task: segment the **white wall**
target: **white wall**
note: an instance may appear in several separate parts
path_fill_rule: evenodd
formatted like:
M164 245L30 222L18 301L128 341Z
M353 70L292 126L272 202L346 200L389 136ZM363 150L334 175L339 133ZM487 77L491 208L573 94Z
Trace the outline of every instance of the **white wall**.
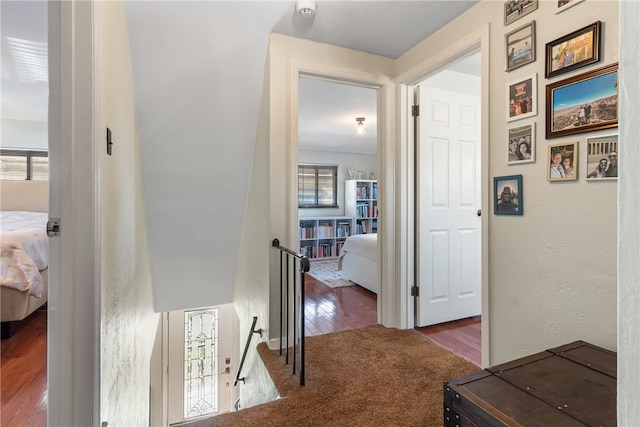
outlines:
M4 118L0 120L0 148L32 149L47 150L48 146L48 124L46 121L18 120Z
M149 423L150 360L160 316L154 313L145 217L144 198L141 181L139 144L137 131L128 29L123 2L101 2L101 32L98 36L101 43L101 67L98 73L101 78L102 114L99 118L103 128L111 128L114 143L112 156L107 155L102 141L98 141L102 158L100 197L101 213L101 280L102 284L101 333L101 375L100 420L109 422L109 426L143 426Z
M239 334L236 346L238 354L242 354L254 315L258 317L256 327L264 330L263 337L254 334L241 376L247 377L245 383L239 382L237 386L239 390L241 407L245 408L270 401L277 397L277 391L255 348L260 341L268 341L270 336L277 336L278 332L272 332L269 328L270 295L269 290L269 259L271 248L268 211L269 197L269 165L267 160L269 155L269 68L265 67L263 86L255 147L253 155L249 190L247 199L238 260L237 277L235 285L234 304L239 319Z
M637 30L637 26L640 21L640 3L633 1L622 1L620 5L620 34L625 34L625 41L620 47L620 95L623 100L620 110L620 138L621 142L619 188L618 266L619 270L618 291L618 426L640 426L640 399L638 399L638 388L640 383L640 293L638 286L640 282L640 264L638 258L640 251L640 224L637 219L640 208L640 191L637 184L640 180L640 169L634 166L640 163L640 152L634 143L627 144L623 142L640 140L640 127L639 114L640 84L638 80L640 73L640 34Z
M362 171L366 174L363 179L369 179L369 175L372 171L377 178L378 176L378 159L376 155L309 150L299 150L299 163L320 164L338 165L338 202L339 208L306 209L298 209L299 217L336 216L344 216L345 209L344 200L345 180L348 179L348 168L353 167L355 171Z
M546 141L544 134L544 110L545 84L617 61L618 43L618 14L617 1L586 1L555 16L552 2L539 1L539 9L505 28L502 19L503 2L485 0L399 58L396 63L397 75L405 72L442 51L448 45L490 22L490 107L489 116L490 144L489 177L517 174L523 174L524 216L495 216L490 212L489 227L490 359L482 362L491 365L523 356L574 340L582 339L610 349L616 350L616 182L588 183L584 180L586 160L586 137L608 132L583 134ZM603 59L600 63L552 80L544 79L544 44L596 21L603 21ZM538 113L533 119L507 123L505 109L506 83L534 72L538 73ZM505 33L536 19L537 39L537 61L508 73L504 71ZM549 183L546 179L548 142L579 141L580 168L576 182ZM528 123L534 121L538 130L536 163L512 166L506 164L505 144L508 127Z

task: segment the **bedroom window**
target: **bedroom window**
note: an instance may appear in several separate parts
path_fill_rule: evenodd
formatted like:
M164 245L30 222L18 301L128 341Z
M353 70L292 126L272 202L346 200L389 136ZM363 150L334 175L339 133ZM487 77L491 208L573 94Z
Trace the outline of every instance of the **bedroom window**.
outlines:
M298 196L299 208L337 208L338 204L337 199L338 165L299 165L298 172Z
M48 152L35 150L10 150L4 149L0 151L0 179L5 180L48 180Z

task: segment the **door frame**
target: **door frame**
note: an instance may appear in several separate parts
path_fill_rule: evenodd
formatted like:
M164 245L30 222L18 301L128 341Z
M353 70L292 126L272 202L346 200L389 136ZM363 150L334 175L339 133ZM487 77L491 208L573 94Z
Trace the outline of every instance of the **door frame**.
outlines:
M486 24L457 41L403 73L396 77L398 96L397 102L399 111L398 148L399 169L405 172L399 178L397 198L400 212L399 217L408 219L399 236L401 253L399 258L400 280L404 289L401 316L408 327L415 327L415 312L414 299L411 295L410 288L415 285L415 171L415 153L414 136L416 131L411 109L414 104L414 86L442 69L446 65L475 50L479 50L481 55L481 121L482 125L481 136L481 161L483 165L481 177L481 190L482 194L481 207L483 214L481 218L482 224L481 264L482 320L481 332L482 336L482 356L483 366L490 362L489 315L489 279L488 275L489 253L489 241L490 183L488 163L489 155L489 24Z
M290 64L289 94L290 118L289 124L288 191L288 217L292 219L289 223L289 235L297 240L288 242L290 248L298 246L298 185L297 181L299 154L298 127L299 113L299 77L304 76L322 78L346 84L353 84L377 89L377 114L378 118L377 139L378 166L381 175L378 179L380 215L378 221L378 276L380 280L380 288L377 299L377 322L387 327L399 327L397 315L400 301L397 294L397 287L393 286L395 271L394 246L395 242L394 223L394 156L392 144L392 103L394 96L394 87L391 78L350 69L341 68L297 60L292 60Z
M47 343L48 425L100 425L100 244L100 151L98 145L100 104L100 3L88 2L48 2L49 110L48 118L50 179L49 184L49 217L61 218L61 234L50 239L49 285Z

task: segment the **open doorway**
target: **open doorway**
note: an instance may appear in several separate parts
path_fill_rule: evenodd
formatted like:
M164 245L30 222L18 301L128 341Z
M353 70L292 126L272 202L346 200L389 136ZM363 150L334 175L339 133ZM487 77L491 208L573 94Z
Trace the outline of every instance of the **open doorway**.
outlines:
M476 51L447 64L416 85L416 99L421 110L416 120L416 281L419 291L416 296L416 327L448 324L449 329L465 328L465 334L453 334L447 338L449 347L453 346L467 358L480 366L481 352L482 268L482 184L481 54Z
M299 79L298 166L298 209L299 251L311 260L311 269L307 276L306 295L307 335L315 335L358 327L377 323L377 295L380 288L377 261L378 182L377 89L318 77L301 75Z

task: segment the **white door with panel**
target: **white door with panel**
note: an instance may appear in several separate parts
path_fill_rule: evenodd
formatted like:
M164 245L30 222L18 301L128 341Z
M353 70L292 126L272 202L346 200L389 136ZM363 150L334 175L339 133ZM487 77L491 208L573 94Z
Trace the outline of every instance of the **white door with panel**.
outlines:
M478 315L481 313L481 219L479 213L481 205L481 129L480 94L469 94L435 88L422 84L418 89L420 112L417 124L417 208L417 260L419 297L417 320L418 326L426 326Z

